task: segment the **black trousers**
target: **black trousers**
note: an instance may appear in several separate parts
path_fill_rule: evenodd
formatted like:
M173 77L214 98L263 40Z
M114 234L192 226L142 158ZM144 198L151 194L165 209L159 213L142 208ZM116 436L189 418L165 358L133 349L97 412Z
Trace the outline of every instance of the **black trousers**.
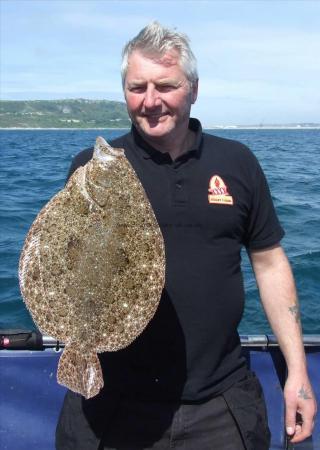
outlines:
M57 450L145 450L149 449L164 450L175 448L183 450L268 450L270 443L270 434L267 423L265 403L260 383L250 371L247 377L234 385L221 395L199 404L179 404L174 402L156 401L144 401L137 399L125 397L118 397L116 401L110 395L108 406L102 412L91 411L91 417L84 407L86 401L79 396L77 398L78 403L70 400L74 394L67 395L57 428L56 446Z

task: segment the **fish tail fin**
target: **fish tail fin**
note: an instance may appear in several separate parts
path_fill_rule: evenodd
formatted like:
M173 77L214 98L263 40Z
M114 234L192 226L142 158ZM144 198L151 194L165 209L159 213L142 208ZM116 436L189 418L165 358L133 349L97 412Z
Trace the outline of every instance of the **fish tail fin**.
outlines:
M74 345L71 344L66 346L59 360L57 376L58 383L65 386L71 390L79 393L87 399L96 396L104 384L102 371L99 359L95 352L85 352Z

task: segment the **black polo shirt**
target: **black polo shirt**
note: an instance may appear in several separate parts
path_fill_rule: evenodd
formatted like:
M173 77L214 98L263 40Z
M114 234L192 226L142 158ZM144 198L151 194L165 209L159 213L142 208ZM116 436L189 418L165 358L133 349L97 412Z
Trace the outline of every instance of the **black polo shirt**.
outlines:
M194 148L173 161L168 153L162 153L149 146L133 127L131 132L111 142L111 146L124 148L126 156L139 177L153 208L164 238L166 255L166 282L157 312L143 333L128 348L112 353L100 354L106 385L110 388L121 390L123 394L143 398L197 402L221 393L244 376L246 366L241 350L237 328L242 316L244 303L244 290L240 265L241 261L240 251L243 246L252 249L266 248L279 242L284 233L277 219L265 177L254 155L241 143L203 133L199 121L191 118L189 127L197 133ZM92 156L93 149L87 149L75 157L69 175L79 166L85 164Z

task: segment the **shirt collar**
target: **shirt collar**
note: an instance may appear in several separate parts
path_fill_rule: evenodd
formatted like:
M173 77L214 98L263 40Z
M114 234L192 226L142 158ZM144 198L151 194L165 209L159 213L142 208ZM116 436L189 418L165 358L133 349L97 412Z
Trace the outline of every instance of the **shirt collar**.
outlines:
M154 161L159 163L164 162L173 162L168 152L163 153L153 147L145 141L139 133L134 125L132 125L132 133L134 140L135 146L144 159L153 159ZM181 155L177 160L182 159L186 159L190 157L200 157L202 140L202 128L201 124L199 120L194 118L189 118L189 129L196 133L196 138L193 147L189 150Z

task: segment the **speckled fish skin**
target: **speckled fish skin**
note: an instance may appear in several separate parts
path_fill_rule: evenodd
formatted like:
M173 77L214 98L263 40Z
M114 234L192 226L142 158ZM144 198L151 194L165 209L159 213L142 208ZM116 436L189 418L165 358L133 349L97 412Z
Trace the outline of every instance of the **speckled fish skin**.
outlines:
M66 346L59 362L58 371L58 382L88 398L95 396L103 386L103 378L97 353L118 350L128 346L142 332L154 315L159 303L165 279L165 256L163 238L152 208L137 175L121 149L112 149L103 138L97 137L93 158L84 166L77 169L70 178L65 188L53 197L40 212L29 230L20 258L19 271L20 288L24 301L40 331L64 342Z

